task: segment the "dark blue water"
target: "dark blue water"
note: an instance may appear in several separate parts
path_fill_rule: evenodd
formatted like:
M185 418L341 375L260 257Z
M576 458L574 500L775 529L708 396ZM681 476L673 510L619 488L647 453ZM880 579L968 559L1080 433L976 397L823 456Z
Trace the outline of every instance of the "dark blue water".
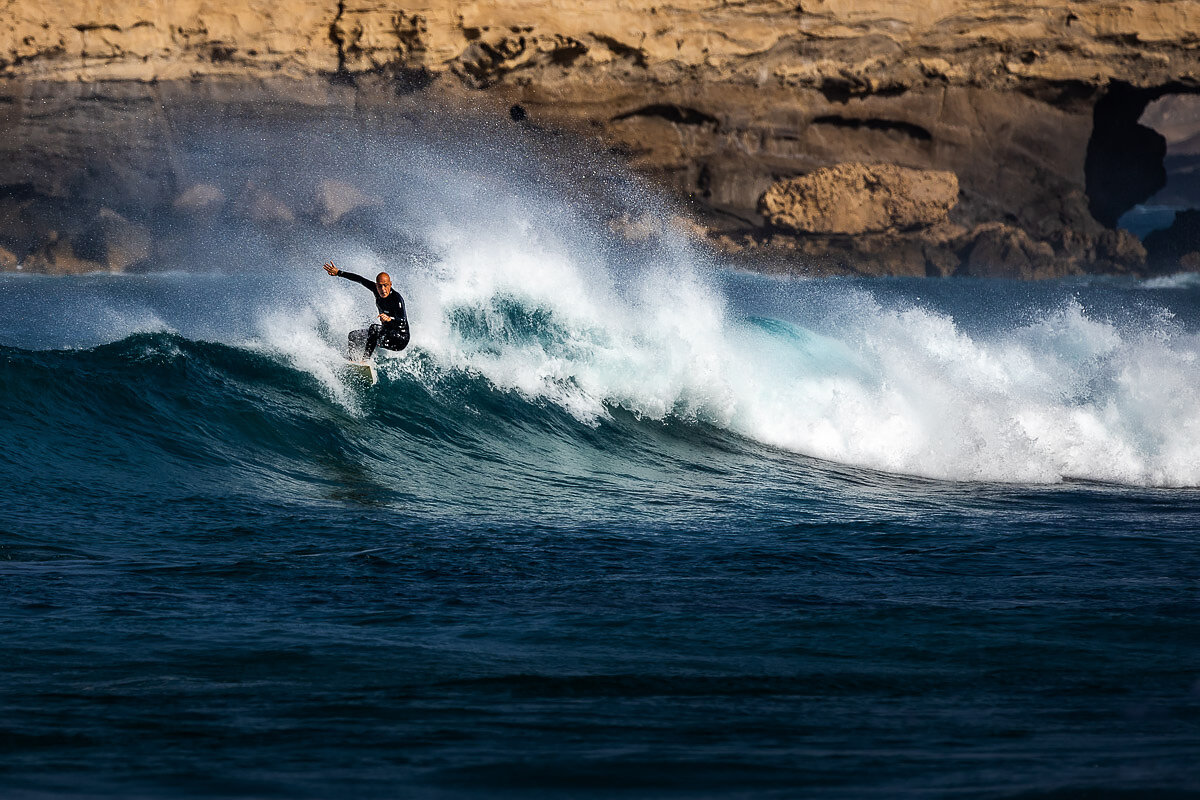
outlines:
M1163 206L1147 204L1139 204L1125 212L1118 221L1118 225L1138 237L1143 238L1154 231L1167 229L1174 223L1176 214L1183 209L1172 206Z
M297 274L282 320L270 273L5 279L0 284L0 789L2 797L668 796L691 797L1188 797L1200 795L1200 490L1197 282L1040 284L957 282L788 282L735 274L711 275L663 309L700 320L715 303L728 352L631 299L634 316L606 329L613 310L592 278L580 294L539 295L543 273L488 263L496 280L462 287L456 275L397 270L414 318L414 348L369 389L337 372L343 331L369 312L369 298L313 269Z

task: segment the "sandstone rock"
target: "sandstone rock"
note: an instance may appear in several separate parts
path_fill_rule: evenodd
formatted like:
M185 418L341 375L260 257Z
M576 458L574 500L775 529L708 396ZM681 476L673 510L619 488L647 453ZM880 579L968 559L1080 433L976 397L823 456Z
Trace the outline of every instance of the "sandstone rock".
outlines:
M208 215L216 213L225 205L226 200L224 192L216 185L205 183L200 183L191 186L175 198L173 202L173 208L178 212L197 215Z
M381 201L363 192L355 186L344 181L325 179L319 183L316 197L317 205L317 216L321 224L328 226L336 224L348 213L362 207L379 205Z
M949 277L955 274L961 265L961 261L957 253L946 246L932 243L926 245L923 250L926 266L925 274L930 277Z
M1033 241L1024 230L1001 223L988 223L979 226L969 234L969 243L964 262L957 274L972 277L1032 279L1054 277L1069 273L1067 267L1061 262L1056 261L1053 249L1048 243Z
M685 236L698 241L705 241L710 235L710 230L705 226L686 216L679 214L671 216L667 221L667 225L673 230Z
M1186 271L1200 272L1200 251L1195 251L1186 254L1180 258L1180 268Z
M857 274L902 276L907 277L925 277L928 273L927 257L921 241L917 237L891 234L857 236L850 263Z
M958 181L953 173L910 169L888 164L846 163L775 183L764 195L760 203L760 211L773 225L803 233L832 234L853 234L924 227L943 221L958 199Z
M715 234L709 237L717 251L737 255L762 270L801 273L811 275L936 276L940 277L953 275L961 265L961 239L970 233L961 226L948 223L928 229L859 234L854 236L776 233L767 236Z
M24 271L57 274L77 274L101 271L105 268L100 263L79 257L68 241L59 239L55 236L52 240L42 247L26 256L20 265Z
M129 267L144 261L150 257L153 243L151 233L145 226L132 222L108 208L102 208L90 225L78 236L71 241L74 253L85 260L95 262L114 272L121 272Z
M11 3L0 9L0 66L6 73L37 72L67 80L164 79L235 72L366 72L400 65L448 70L459 60L524 66L533 61L551 72L579 62L627 70L666 67L731 72L753 59L771 63L798 41L805 45L793 62L850 62L838 51L853 51L853 63L879 59L883 75L894 71L893 61L916 56L945 71L928 53L951 54L970 79L992 78L1000 62L1022 70L1047 69L1064 81L1118 74L1123 61L1171 59L1200 38L1200 11L1191 0L1132 0L1126 3L1020 2L981 3L976 0L888 3L877 0L826 0L811 4L713 4L704 0L679 0L655 4L604 0L547 3L542 0L483 0L467 3L438 0L413 0L402 7L373 0L273 0L247 5L228 1L155 4L130 0L104 3ZM858 70L865 84L880 77Z
M965 71L962 66L956 66L942 58L924 58L918 60L918 66L924 75L931 78L942 78L950 80L960 80L965 77Z
M1095 259L1095 238L1068 227L1064 227L1052 232L1048 238L1048 242L1060 258L1074 261Z
M610 231L630 242L644 242L659 233L660 227L653 218L647 215L634 217L629 214L623 214L608 220L607 225Z
M19 269L19 261L17 257L13 252L0 245L0 271L13 271Z
M87 203L74 203L66 199L42 196L34 196L26 199L20 204L23 223L19 229L21 238L15 240L27 253L58 239L69 240L80 232L99 209Z
M753 241L747 241L745 237L740 241L729 235L725 234L720 234L713 237L710 243L718 252L724 253L730 255L737 255L754 246Z
M235 216L250 220L263 226L282 225L290 225L296 221L296 214L283 199L252 181L248 181L234 203L231 212Z
M1080 199L1096 194L1086 162L1100 104L1119 84L1146 92L1199 90L1200 3L1190 0L1134 0L1112 3L940 0L936 3L828 0L812 3L713 3L709 0L674 0L667 4L526 0L415 0L402 7L374 0L150 3L114 0L100 3L7 3L0 14L0 185L28 184L45 197L78 198L81 183L99 185L88 198L138 218L137 200L199 179L182 164L178 108L196 97L238 106L271 122L374 108L393 121L437 106L504 119L515 106L540 126L593 134L644 174L689 200L749 221L775 176L805 173L844 162L883 162L954 174L961 186L954 219L970 226L1002 218L1038 240L1052 240L1059 228L1074 230L1093 252L1102 227ZM200 184L174 199L180 214L214 215L227 201L217 186ZM73 236L70 223L37 215L38 230L19 239L36 247L49 227ZM286 219L278 205L253 212L264 219ZM1137 255L1118 245L1111 263L1127 263ZM353 209L338 212L331 203L328 217L343 226ZM1059 248L1059 259L1086 261L1074 248ZM939 275L950 263L943 258L931 267ZM927 255L943 247L923 243Z
M607 226L612 232L630 242L644 242L672 231L697 241L709 241L711 233L707 227L683 215L675 214L664 220L649 214L634 216L627 213L607 220ZM715 244L715 236L711 240Z
M1107 230L1101 233L1096 242L1096 257L1110 263L1119 271L1136 271L1144 268L1147 260L1147 252L1141 241L1127 230L1119 229L1117 230Z

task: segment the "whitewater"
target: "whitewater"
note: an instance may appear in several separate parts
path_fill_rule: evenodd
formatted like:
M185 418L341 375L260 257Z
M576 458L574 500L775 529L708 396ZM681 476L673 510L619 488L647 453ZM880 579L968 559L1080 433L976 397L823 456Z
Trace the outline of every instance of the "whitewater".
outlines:
M335 224L302 210L292 222L263 226L238 211L184 223L163 212L173 248L138 275L0 275L0 645L7 655L0 667L0 776L6 797L572 796L626 792L658 797L1057 797L1103 790L1111 798L1194 792L1200 731L1200 632L1195 579L1200 563L1200 282L1195 275L1051 281L872 279L763 275L713 253L675 225L673 206L597 153L501 126L359 137L316 123L311 131L201 130L180 150L181 171L237 199L247 182L304 210L328 178L354 184L368 201ZM342 369L347 333L371 321L368 292L320 269L325 260L364 276L389 271L408 308L413 340L403 356L379 356L380 383L368 387Z
M1017 284L966 283L948 305L913 283L908 291L880 291L868 283L743 277L672 226L670 206L593 155L569 163L537 155L536 144L506 131L484 152L452 139L363 137L356 151L329 152L317 144L326 131L293 132L291 141L207 130L189 152L194 180L224 181L234 197L249 164L273 164L250 181L302 206L325 177L354 181L369 197L370 225L329 229L303 221L280 235L233 223L205 228L161 271L225 276L236 289L192 286L184 309L176 308L168 278L160 298L143 293L134 312L119 283L154 279L113 277L112 299L70 314L70 323L30 328L11 315L2 340L37 347L89 347L137 332L170 332L268 352L317 377L339 403L355 402L336 374L343 332L362 326L370 307L351 287L320 279L314 268L330 258L360 274L392 271L413 312L414 342L432 375L481 375L497 390L561 408L592 425L617 407L649 420L677 419L712 425L760 443L839 463L944 480L1043 483L1079 478L1135 485L1200 485L1200 343L1193 317L1195 286L1187 277L1118 282L1080 280L1037 293ZM27 299L51 320L57 293L49 288ZM640 241L629 241L613 231L612 219L636 220ZM282 151L309 153L279 165Z

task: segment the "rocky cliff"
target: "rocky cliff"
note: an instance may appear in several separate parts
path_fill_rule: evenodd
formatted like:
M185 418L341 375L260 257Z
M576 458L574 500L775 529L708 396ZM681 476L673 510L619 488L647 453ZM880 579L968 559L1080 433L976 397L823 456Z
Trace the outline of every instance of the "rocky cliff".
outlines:
M171 157L169 141L179 113L197 103L240 103L244 114L354 114L365 105L454 108L531 127L595 138L634 168L673 191L715 244L775 268L905 274L1011 274L1029 277L1084 271L1139 271L1178 268L1178 246L1165 247L1163 264L1115 226L1119 216L1166 185L1164 135L1138 122L1148 104L1167 96L1200 92L1200 4L1192 0L1136 0L1129 2L980 2L976 0L740 0L625 0L383 1L68 0L53 4L11 0L0 11L0 174L0 262L59 270L96 262L96 248L72 243L46 216L75 197L93 197L88 219L74 221L76 242L84 229L118 230L114 218L138 217L148 202L174 203L188 183ZM833 227L782 225L762 205L772 187L837 164L854 171L881 164L927 174L953 173L958 201L937 219L850 234ZM841 190L864 192L850 204L894 203L894 192L850 181ZM108 268L145 252L141 238ZM786 218L809 219L819 210L796 208ZM97 151L96 131L112 145Z

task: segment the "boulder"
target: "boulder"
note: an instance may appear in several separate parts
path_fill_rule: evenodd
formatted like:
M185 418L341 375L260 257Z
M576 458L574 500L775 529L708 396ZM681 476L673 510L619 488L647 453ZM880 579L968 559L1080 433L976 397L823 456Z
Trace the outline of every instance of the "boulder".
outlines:
M317 216L321 224L328 226L335 225L348 213L361 207L379 205L381 201L377 198L368 195L353 185L339 180L325 179L319 183L317 193Z
M809 174L776 182L766 191L760 202L760 212L772 225L800 233L853 235L872 232L900 231L926 227L945 221L958 196L958 180L953 172L911 169L891 164L867 164L851 162L817 170Z
M151 254L153 241L150 232L145 226L132 222L108 208L102 208L90 225L72 242L74 252L83 259L96 262L113 272L120 272L131 266L148 259Z
M607 223L609 230L629 242L641 243L672 232L699 242L708 241L712 233L706 226L681 214L675 214L664 220L648 213L635 216L625 213L608 219Z
M18 258L13 252L0 245L0 271L12 271L20 268Z
M660 232L660 227L651 215L642 215L635 217L627 213L608 220L607 224L610 231L629 242L645 242Z
M1129 231L1119 229L1103 231L1096 239L1096 260L1105 262L1104 266L1111 267L1111 271L1138 271L1146 266L1147 252L1141 241Z
M205 183L192 185L175 198L172 205L175 211L187 214L198 215L207 215L217 213L224 205L226 200L224 192L216 185Z
M21 267L24 271L57 274L76 274L103 271L104 267L98 262L83 258L76 254L69 241L61 239L55 234L48 243L26 256L22 262Z
M1035 241L1023 230L1003 223L992 222L977 226L966 238L963 263L956 274L969 277L1030 279L1056 277L1069 272L1064 263L1056 260L1053 248L1048 243Z
M250 220L261 225L290 225L296 221L296 214L283 199L251 181L248 181L234 203L233 214Z

